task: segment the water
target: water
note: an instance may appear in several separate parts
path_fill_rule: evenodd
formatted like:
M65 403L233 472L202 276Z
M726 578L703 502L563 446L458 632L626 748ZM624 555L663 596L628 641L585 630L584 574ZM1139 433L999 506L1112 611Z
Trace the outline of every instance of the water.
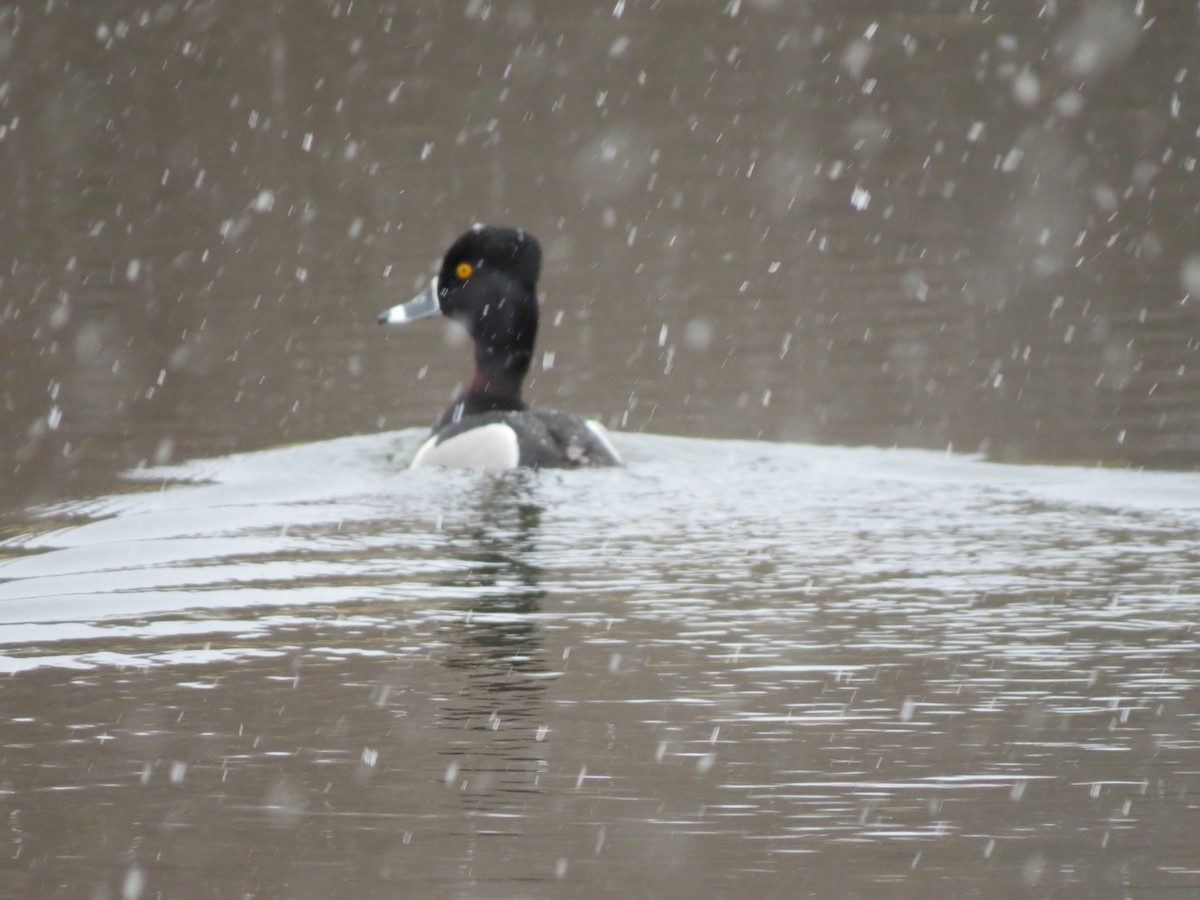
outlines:
M1200 459L1200 334L1195 133L1199 126L1194 13L1184 5L1060 0L1031 12L993 2L627 2L518 2L506 11L488 3L335 4L319 14L225 2L147 7L122 0L102 10L61 1L0 19L0 52L9 86L0 96L0 234L1 500L5 508L95 494L113 473L134 466L432 422L468 372L465 352L445 346L437 326L383 336L375 315L414 293L449 242L475 220L526 227L545 244L544 317L531 395L627 429L692 436L955 448L1007 461L1096 462L1193 469Z
M1197 17L1188 3L1064 0L1029 5L983 0L651 0L280 4L55 0L0 9L0 635L0 894L19 896L831 896L1197 895L1197 468L1200 464L1200 274ZM474 220L526 227L544 243L543 319L528 398L595 417L619 432L628 470L489 478L402 470L421 435L471 372L460 334L435 322L391 333L374 318L424 285L437 255Z
M547 896L638 892L671 896L932 891L975 894L1194 891L1198 680L1194 611L1200 580L1200 484L1192 475L1001 465L940 453L620 435L628 470L495 476L400 469L423 435L412 429L141 471L123 492L42 509L29 533L4 541L0 569L0 667L14 674L5 685L4 784L11 852L0 879L20 893L121 889L128 879L165 895Z

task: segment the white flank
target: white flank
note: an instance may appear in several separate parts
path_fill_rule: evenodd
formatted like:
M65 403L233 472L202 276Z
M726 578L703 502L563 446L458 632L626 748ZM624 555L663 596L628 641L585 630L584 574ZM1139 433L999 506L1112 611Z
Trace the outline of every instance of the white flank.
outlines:
M516 468L519 462L519 447L516 433L507 423L495 422L466 430L440 442L434 437L429 438L418 450L411 463L409 468L438 467L456 467L477 469L487 471L501 471Z

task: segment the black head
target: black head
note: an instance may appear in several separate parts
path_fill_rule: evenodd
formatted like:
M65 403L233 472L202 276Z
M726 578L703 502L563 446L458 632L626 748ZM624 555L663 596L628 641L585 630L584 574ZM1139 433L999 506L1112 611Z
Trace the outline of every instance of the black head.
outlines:
M400 325L440 313L464 325L475 344L476 373L463 398L469 411L525 408L520 398L521 384L530 366L538 328L537 280L540 272L541 252L538 241L524 231L510 228L477 226L457 239L445 255L439 274L424 291L412 300L384 312L380 317L381 324Z
M485 375L506 373L524 375L530 364L538 327L538 307L536 289L541 263L541 249L535 238L519 229L481 226L468 231L455 241L444 257L438 278L438 299L442 314L462 324L475 342L477 369Z
M505 227L475 226L457 239L445 254L439 276L439 283L446 298L445 288L464 287L474 278L484 279L484 283L494 283L497 278L520 285L529 293L535 293L541 265L541 250L538 240L523 230Z

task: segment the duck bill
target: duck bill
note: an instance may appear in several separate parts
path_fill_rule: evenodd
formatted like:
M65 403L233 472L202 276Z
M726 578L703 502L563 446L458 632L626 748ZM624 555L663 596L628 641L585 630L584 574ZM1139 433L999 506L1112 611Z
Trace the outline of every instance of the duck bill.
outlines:
M441 314L438 284L438 280L436 276L425 290L408 302L392 307L380 315L378 320L380 324L395 325L403 325L416 320L430 317Z

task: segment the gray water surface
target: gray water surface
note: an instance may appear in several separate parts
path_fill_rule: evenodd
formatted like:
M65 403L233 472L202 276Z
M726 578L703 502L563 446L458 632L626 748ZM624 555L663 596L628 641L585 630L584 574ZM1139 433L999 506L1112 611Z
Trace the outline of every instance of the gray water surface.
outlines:
M0 896L199 897L1200 896L1197 604L1200 441L1200 66L1196 4L1163 0L432 0L272 3L225 0L54 0L0 6L0 673ZM403 470L422 433L472 374L462 335L443 322L385 331L375 316L423 287L449 241L476 221L525 227L543 242L542 323L527 399L598 418L618 433L628 470L493 477Z
M848 895L1193 894L1200 884L1195 841L1200 733L1195 606L1200 588L1200 484L1192 475L999 465L947 454L618 435L629 469L497 476L398 469L422 437L416 430L320 443L141 472L127 492L42 510L32 533L3 542L0 581L6 732L3 767L10 853L0 875L9 890L30 895L145 889L135 896L267 896Z
M1200 97L1196 13L1187 3L1065 0L1030 5L982 0L675 0L356 3L276 6L228 2L90 5L62 0L0 15L0 416L0 506L78 498L107 489L106 479L132 466L431 423L470 374L468 354L433 324L384 336L375 315L413 294L452 239L476 221L525 227L545 244L544 316L530 398L595 416L624 430L715 437L954 448L1006 461L1096 462L1190 469L1200 464L1200 181L1196 176Z

